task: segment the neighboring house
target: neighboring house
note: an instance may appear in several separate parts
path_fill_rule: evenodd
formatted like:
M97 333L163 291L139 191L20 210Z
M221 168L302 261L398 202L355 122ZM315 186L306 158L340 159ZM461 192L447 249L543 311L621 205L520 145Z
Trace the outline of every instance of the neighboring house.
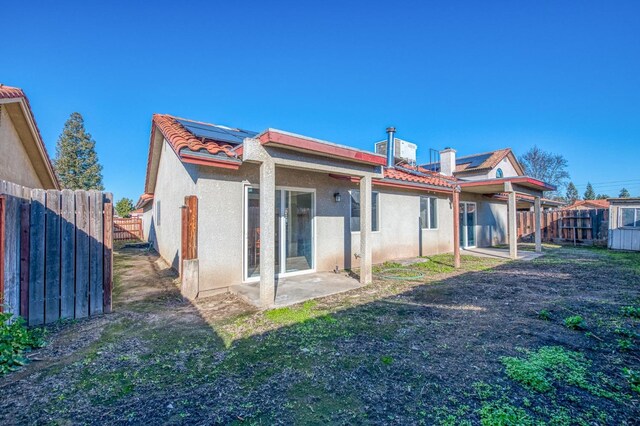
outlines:
M24 186L32 188L59 189L59 184L54 172L53 167L43 142L27 97L21 89L0 84L0 153L0 180L6 180Z
M572 204L562 207L562 210L578 210L601 209L608 209L610 205L609 200L605 199L600 199L598 200L575 200Z
M262 304L272 304L276 277L359 267L362 283L371 282L371 265L389 260L451 252L458 247L490 246L510 242L512 256L516 257L515 206L517 193L535 197L539 210L542 191L555 190L553 186L525 176L490 178L463 181L452 174L440 173L409 165L412 161L361 150L279 130L269 129L259 133L157 114L153 118L145 190L136 207L144 210L144 235L176 270L180 268L182 257L182 209L187 195L198 197L197 248L199 267L199 296L232 290L239 284L259 280ZM455 150L444 150L441 161L455 164ZM507 240L508 212L513 213L511 238ZM395 147L395 129L389 128L388 143ZM492 196L508 192L508 202Z
M609 215L609 222L608 245L609 249L640 251L640 198L613 198L607 200L610 204Z
M425 169L452 175L463 180L480 180L494 178L502 178L520 176L524 176L524 170L510 148L503 149L482 153L458 157L456 159L456 150L448 148L440 152L440 161L423 165Z
M524 170L511 149L507 148L482 153L456 157L456 151L450 148L446 148L439 153L440 161L424 164L420 168L446 174L452 174L460 181L472 181L490 179L495 179L525 176ZM517 194L517 209L521 211L528 211L533 209L534 197L526 194ZM557 209L565 204L562 202L542 197L540 206L544 209ZM495 194L490 197L506 201L508 194Z

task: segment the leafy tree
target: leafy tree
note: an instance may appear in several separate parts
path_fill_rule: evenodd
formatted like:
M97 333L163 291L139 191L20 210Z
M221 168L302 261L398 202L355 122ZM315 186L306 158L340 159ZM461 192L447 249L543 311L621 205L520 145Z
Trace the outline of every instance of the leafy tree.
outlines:
M597 200L599 200L611 198L608 194L598 194L596 197Z
M626 188L622 188L619 194L619 198L630 198L631 196L629 192Z
M65 123L62 133L58 140L56 148L56 156L54 160L54 167L62 187L70 189L103 190L102 175L102 167L99 163L95 149L95 142L89 133L85 130L83 117L80 113L74 112Z
M591 183L588 183L583 197L586 200L592 200L596 199L596 194Z
M579 200L580 197L577 189L573 182L569 182L566 193L566 199L571 203L576 202L574 201Z
M121 217L126 218L124 217L129 217L131 212L134 208L133 202L131 199L124 197L126 198L121 198L116 204L115 209L118 215Z
M566 186L570 175L567 171L568 162L562 155L544 151L535 145L527 152L519 158L519 160L524 169L526 175L555 185L557 188L555 195L559 195Z

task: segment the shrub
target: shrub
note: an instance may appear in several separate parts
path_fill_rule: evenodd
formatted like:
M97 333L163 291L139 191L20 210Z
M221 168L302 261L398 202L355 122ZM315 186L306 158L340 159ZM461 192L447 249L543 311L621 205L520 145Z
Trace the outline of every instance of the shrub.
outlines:
M640 320L640 307L632 306L625 306L621 308L621 312L623 316L624 316L635 318L639 318Z
M551 313L547 310L544 309L538 312L538 318L542 320L549 321L551 318Z
M44 340L42 331L38 330L31 330L26 328L24 319L18 317L12 323L10 320L13 314L5 313L0 313L0 376L13 371L26 364L28 360L23 354L34 348L38 348L44 346Z
M575 316L571 316L564 319L565 326L570 329L577 330L584 329L586 328L586 324L581 316L577 315Z

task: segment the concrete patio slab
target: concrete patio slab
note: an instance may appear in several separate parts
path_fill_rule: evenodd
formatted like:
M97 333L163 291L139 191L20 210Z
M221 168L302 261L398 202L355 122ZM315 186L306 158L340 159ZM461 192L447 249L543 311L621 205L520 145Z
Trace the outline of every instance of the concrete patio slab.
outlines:
M484 248L471 248L461 249L461 255L469 255L481 257L499 258L506 259L510 259L509 249L498 248L492 247L488 247ZM532 251L527 251L519 250L517 260L529 261L535 259L544 255L544 253L539 253Z
M351 290L362 287L359 281L343 272L338 274L330 272L315 273L276 279L276 294L274 307L282 307ZM231 287L231 291L256 306L260 307L259 286L259 282L236 285Z

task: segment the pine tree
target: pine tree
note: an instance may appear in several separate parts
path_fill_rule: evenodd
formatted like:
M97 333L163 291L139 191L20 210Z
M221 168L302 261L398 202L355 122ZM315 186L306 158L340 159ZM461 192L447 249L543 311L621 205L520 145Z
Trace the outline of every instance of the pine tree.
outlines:
M622 188L619 194L619 198L630 198L631 196L629 192L626 188Z
M117 203L116 202L115 209L118 215L119 216L124 218L129 217L131 212L134 208L133 201L130 199L125 197L125 198L120 199Z
M99 163L95 149L95 142L89 133L85 131L83 116L75 111L66 122L57 143L56 150L56 156L54 160L54 167L59 180L63 188L71 189L98 190L103 190L102 177L102 167Z
M592 200L596 199L596 194L591 183L588 183L583 197L585 201L586 200Z
M579 194L577 189L573 182L570 182L567 187L566 196L567 202L568 200L571 204L572 203L579 199Z

